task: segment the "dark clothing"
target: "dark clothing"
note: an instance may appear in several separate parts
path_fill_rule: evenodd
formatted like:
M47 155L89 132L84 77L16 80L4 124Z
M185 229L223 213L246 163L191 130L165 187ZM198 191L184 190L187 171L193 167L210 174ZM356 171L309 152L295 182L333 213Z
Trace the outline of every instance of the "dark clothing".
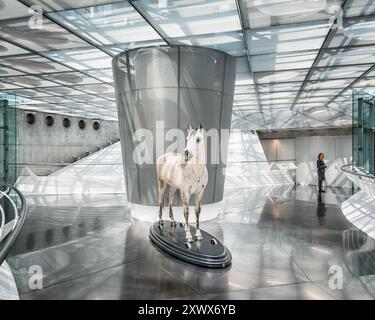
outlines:
M322 185L323 180L319 180L318 183L319 192L323 192Z
M327 166L325 164L323 160L319 159L317 161L317 169L319 180L321 181L325 180L325 170Z
M319 159L318 158L317 163L318 181L319 191L322 191L322 181L326 180L325 179L325 170L327 166L325 164L323 160Z

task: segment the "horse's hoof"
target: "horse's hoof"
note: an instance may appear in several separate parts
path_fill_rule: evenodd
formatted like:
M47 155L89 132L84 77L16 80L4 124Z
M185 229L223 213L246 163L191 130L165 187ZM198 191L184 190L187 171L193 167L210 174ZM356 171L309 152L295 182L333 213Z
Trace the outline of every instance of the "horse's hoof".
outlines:
M163 226L164 224L163 220L159 220L159 225Z
M195 239L196 241L200 241L204 239L203 238L201 234L197 234L199 235L195 235Z
M173 227L176 227L177 225L177 223L173 220L174 221L170 221L170 225Z
M190 236L191 237L186 237L186 242L190 243L194 242L192 237Z
M197 241L201 241L203 238L199 229L197 229L195 235L195 240Z

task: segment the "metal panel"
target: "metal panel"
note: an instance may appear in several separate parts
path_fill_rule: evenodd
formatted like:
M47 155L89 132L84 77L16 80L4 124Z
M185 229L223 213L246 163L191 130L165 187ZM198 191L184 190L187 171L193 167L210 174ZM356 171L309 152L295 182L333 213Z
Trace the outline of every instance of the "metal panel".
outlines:
M214 50L208 50L205 48L185 46L187 47L181 47L180 54L181 87L192 88L197 88L217 91L221 92L223 84L224 77L225 53Z
M217 91L213 91L197 89L186 89L180 88L180 121L181 125L186 127L186 125L189 121L192 126L198 126L200 122L205 129L215 128L219 128L220 119L221 103L222 97L221 92Z
M177 79L177 62L178 48L172 47L156 47L146 48L148 47L135 50L129 51L128 56L129 54L130 70L132 75L133 85L133 89L157 88L170 87L176 87Z
M177 98L178 96L178 92L177 88L167 88L157 88L145 90L138 90L133 92L135 99L133 119L137 128L156 128L156 121L164 121L164 128L175 128L178 121L178 115L179 115Z

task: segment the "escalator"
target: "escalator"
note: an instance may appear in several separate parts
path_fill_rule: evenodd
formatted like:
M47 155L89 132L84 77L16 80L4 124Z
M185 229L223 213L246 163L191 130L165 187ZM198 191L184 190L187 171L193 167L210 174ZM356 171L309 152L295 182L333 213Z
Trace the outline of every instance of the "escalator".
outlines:
M10 252L23 226L27 214L25 197L17 189L7 183L1 182L0 185L0 300L9 299L19 299L17 288L13 275L6 261L9 257Z

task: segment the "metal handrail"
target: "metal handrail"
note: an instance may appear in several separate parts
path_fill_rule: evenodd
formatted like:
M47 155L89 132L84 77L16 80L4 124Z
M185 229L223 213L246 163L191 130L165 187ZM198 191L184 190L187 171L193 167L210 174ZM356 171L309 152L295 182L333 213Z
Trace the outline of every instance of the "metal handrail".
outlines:
M361 174L361 173L356 172L346 169L346 167L355 167L355 165L353 164L345 164L347 165L343 165L341 168L342 171L356 176L369 178L374 179L375 179L375 176L371 174L366 172L366 173ZM357 169L365 170L366 169L360 168Z
M4 196L4 194L7 194L12 190L7 186L6 185L7 189L1 192L3 193L0 194L0 198L1 200Z
M16 188L7 183L3 182L0 183L2 184L8 188L16 192L21 201L21 206L19 210L18 211L18 219L15 227L9 235L4 239L4 243L0 248L0 265L1 265L7 256L13 245L17 239L22 228L24 224L27 214L27 209L26 200L23 194Z

